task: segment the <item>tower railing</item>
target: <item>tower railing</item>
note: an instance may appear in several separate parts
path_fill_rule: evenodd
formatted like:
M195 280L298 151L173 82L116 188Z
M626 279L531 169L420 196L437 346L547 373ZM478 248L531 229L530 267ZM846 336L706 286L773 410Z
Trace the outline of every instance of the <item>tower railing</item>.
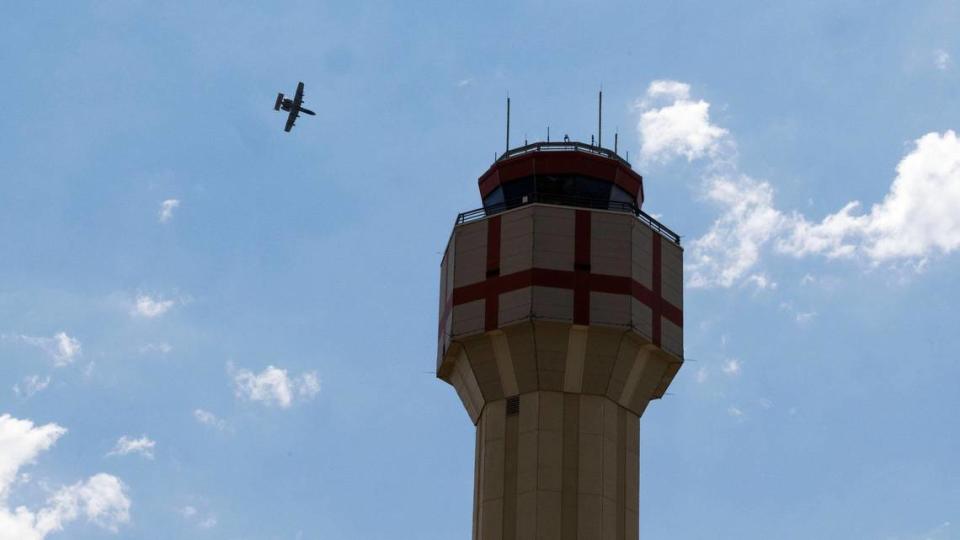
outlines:
M583 152L608 158L613 159L630 168L632 168L629 162L620 157L615 151L600 147L580 142L568 141L563 142L538 142L511 149L499 157L496 161L500 161L521 155L533 152L570 151Z
M632 203L627 202L585 198L539 193L532 193L521 198L490 205L460 213L457 218L456 225L472 222L516 208L526 205L536 203L615 211L633 214L641 221L666 238L678 245L681 243L681 237L667 227Z

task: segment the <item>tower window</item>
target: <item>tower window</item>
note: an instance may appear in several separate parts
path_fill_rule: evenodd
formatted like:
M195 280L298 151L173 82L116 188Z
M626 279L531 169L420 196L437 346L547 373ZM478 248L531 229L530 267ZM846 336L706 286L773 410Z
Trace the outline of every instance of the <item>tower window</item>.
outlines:
M506 416L511 416L519 414L520 405L519 396L512 396L507 398L506 399Z

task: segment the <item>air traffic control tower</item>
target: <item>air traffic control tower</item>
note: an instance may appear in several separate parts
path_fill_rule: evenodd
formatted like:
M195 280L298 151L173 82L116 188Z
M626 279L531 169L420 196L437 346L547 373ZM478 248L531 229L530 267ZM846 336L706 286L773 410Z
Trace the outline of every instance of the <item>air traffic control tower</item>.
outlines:
M591 143L534 143L507 151L478 180L484 207L458 214L441 266L437 376L454 387L476 429L476 450L473 525L473 540L637 540L639 535L639 420L651 400L662 397L683 362L682 251L678 236L641 210L644 197L642 177L614 152Z

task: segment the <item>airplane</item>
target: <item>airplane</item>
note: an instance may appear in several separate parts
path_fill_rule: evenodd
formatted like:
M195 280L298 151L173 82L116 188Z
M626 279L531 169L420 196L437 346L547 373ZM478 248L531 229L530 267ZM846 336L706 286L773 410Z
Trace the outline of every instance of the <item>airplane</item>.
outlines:
M274 109L276 111L289 111L289 113L284 130L286 132L290 132L296 120L301 112L312 116L316 114L312 111L303 107L302 108L304 84L303 82L299 82L294 99L285 98L283 93L278 93Z

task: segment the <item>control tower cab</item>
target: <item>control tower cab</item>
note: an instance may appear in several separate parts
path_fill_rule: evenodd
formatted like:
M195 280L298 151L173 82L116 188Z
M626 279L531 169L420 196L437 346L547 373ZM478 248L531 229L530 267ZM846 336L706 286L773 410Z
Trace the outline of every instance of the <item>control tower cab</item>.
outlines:
M613 151L585 143L534 143L505 153L478 180L483 207L458 215L441 265L437 376L453 386L477 430L473 539L638 539L639 506L639 420L650 401L662 397L683 363L683 325L682 250L679 237L641 210L644 201L643 178Z
M478 181L484 208L511 208L533 202L625 211L636 211L642 206L643 198L642 177L632 170L631 166L612 151L579 143L537 143L512 150L497 160Z

